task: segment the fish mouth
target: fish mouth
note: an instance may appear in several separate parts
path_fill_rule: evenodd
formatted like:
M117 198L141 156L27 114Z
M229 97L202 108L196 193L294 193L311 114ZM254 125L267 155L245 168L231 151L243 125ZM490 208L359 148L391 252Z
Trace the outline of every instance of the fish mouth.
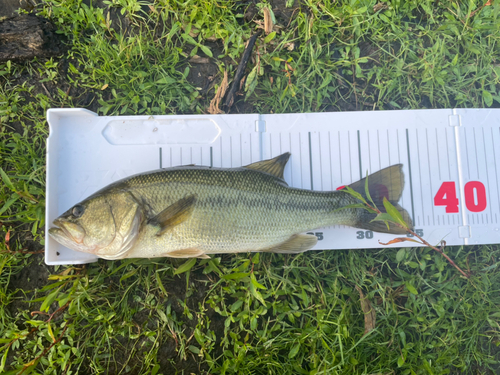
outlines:
M49 228L49 235L57 241L63 245L72 249L77 249L81 251L80 248L83 244L83 240L85 236L85 231L80 225L66 221L62 219L58 218L52 223L57 227Z

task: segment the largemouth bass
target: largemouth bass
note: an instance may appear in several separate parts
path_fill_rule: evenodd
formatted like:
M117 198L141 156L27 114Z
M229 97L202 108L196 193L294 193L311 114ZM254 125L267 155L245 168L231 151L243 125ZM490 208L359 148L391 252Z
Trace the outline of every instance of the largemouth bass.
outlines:
M291 154L285 153L275 158L236 168L217 168L198 166L184 166L162 169L129 177L111 184L74 206L56 219L49 233L56 241L71 249L94 254L105 259L168 257L186 258L193 257L206 258L208 254L256 251L286 253L298 253L311 249L317 242L316 236L302 233L317 228L341 224L380 232L405 233L403 229L393 225L388 228L383 221L372 221L376 215L361 208L352 207L343 208L360 202L346 191L320 192L289 187L283 178L284 168ZM384 196L398 209L411 228L410 215L398 204L404 185L403 166L399 163L368 176L370 196L379 209L383 209L382 201ZM365 178L349 186L365 197Z

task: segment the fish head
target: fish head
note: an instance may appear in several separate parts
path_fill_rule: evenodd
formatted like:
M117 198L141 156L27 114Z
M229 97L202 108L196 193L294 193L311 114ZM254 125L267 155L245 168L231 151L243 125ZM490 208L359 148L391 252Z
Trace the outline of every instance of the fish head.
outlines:
M133 246L137 239L142 219L141 211L138 204L125 193L116 193L114 194L101 194L90 197L74 206L54 220L55 227L49 229L49 235L62 245L76 251L90 253L106 259L121 259Z

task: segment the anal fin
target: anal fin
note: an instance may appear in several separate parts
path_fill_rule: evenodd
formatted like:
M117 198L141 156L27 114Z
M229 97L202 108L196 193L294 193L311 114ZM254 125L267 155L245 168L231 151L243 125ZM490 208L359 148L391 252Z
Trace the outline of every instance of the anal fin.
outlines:
M177 258L195 258L206 259L210 259L210 257L209 256L205 254L205 252L199 249L195 248L187 248L189 249L184 249L178 250L165 254L166 257Z
M286 253L293 254L297 254L309 250L316 245L317 241L317 237L315 235L303 234L294 235L284 242L276 246L262 251L265 252L270 252L286 254Z

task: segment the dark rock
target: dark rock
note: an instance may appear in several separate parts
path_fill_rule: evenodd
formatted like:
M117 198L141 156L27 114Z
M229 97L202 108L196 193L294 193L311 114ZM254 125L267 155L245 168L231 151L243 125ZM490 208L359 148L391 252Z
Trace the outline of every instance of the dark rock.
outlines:
M65 50L60 35L56 33L56 28L50 21L32 14L9 17L0 23L0 62L11 60L19 62L30 60L36 57L51 57L60 54Z

